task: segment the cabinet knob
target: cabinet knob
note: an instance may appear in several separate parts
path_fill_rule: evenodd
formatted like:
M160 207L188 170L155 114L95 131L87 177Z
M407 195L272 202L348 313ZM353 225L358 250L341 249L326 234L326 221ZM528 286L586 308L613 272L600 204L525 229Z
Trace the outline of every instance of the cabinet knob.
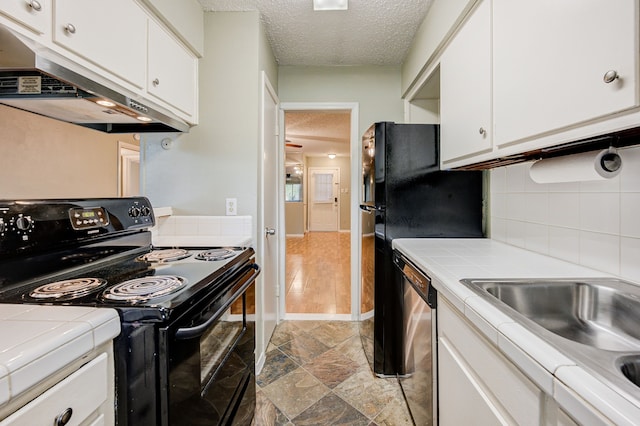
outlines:
M487 135L486 134L486 130L482 127L480 127L479 130L479 134L483 136Z
M29 3L29 7L36 11L41 11L42 7L41 3L35 0L31 0Z
M76 28L73 24L69 23L64 28L67 33L74 34L76 33Z
M155 78L152 82L153 86L158 86L160 83L159 79L157 78Z
M71 419L73 412L72 408L69 407L56 417L54 424L56 426L64 426L64 425L68 424Z
M613 82L614 81L619 78L618 72L614 70L610 70L606 72L603 77L603 81L608 84Z

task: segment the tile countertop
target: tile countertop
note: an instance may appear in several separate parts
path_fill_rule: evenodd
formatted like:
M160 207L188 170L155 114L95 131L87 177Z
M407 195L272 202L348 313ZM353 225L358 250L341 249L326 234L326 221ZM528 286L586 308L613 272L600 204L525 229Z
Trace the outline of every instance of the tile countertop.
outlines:
M395 239L392 245L431 277L434 287L444 296L515 364L546 393L552 396L568 410L579 405L570 393L554 383L554 377L610 419L617 424L636 424L640 418L640 391L635 395L621 394L606 385L546 342L527 330L504 313L478 296L458 281L464 278L581 278L606 277L611 275L605 273L532 252L489 239Z
M120 321L117 313L114 309L58 306L10 305L0 305L0 407L59 370L90 352L99 346L115 338L120 332Z

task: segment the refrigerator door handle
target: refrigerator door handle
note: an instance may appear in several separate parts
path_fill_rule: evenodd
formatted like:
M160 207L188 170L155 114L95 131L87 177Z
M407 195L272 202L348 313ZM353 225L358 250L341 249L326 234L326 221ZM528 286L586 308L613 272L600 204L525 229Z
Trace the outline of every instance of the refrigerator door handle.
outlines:
M366 212L366 213L371 214L375 211L377 210L376 206L368 204L360 204L360 209Z

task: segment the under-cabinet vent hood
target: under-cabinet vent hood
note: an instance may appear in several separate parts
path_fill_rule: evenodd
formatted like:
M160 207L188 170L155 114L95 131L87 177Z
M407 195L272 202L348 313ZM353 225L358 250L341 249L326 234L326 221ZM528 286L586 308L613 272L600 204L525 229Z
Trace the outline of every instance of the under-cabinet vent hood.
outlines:
M176 132L187 132L190 125L166 110L126 90L83 68L76 66L48 49L32 48L27 46L31 44L0 25L0 104L6 105L48 117L109 133Z

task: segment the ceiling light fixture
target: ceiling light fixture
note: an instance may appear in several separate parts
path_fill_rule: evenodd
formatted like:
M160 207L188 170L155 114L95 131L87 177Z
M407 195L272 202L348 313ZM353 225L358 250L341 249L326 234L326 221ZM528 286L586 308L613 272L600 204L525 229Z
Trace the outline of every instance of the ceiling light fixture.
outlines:
M348 0L313 0L314 11L340 10L348 10Z
M332 153L329 153L328 156L330 159L334 159L336 158L336 154Z

